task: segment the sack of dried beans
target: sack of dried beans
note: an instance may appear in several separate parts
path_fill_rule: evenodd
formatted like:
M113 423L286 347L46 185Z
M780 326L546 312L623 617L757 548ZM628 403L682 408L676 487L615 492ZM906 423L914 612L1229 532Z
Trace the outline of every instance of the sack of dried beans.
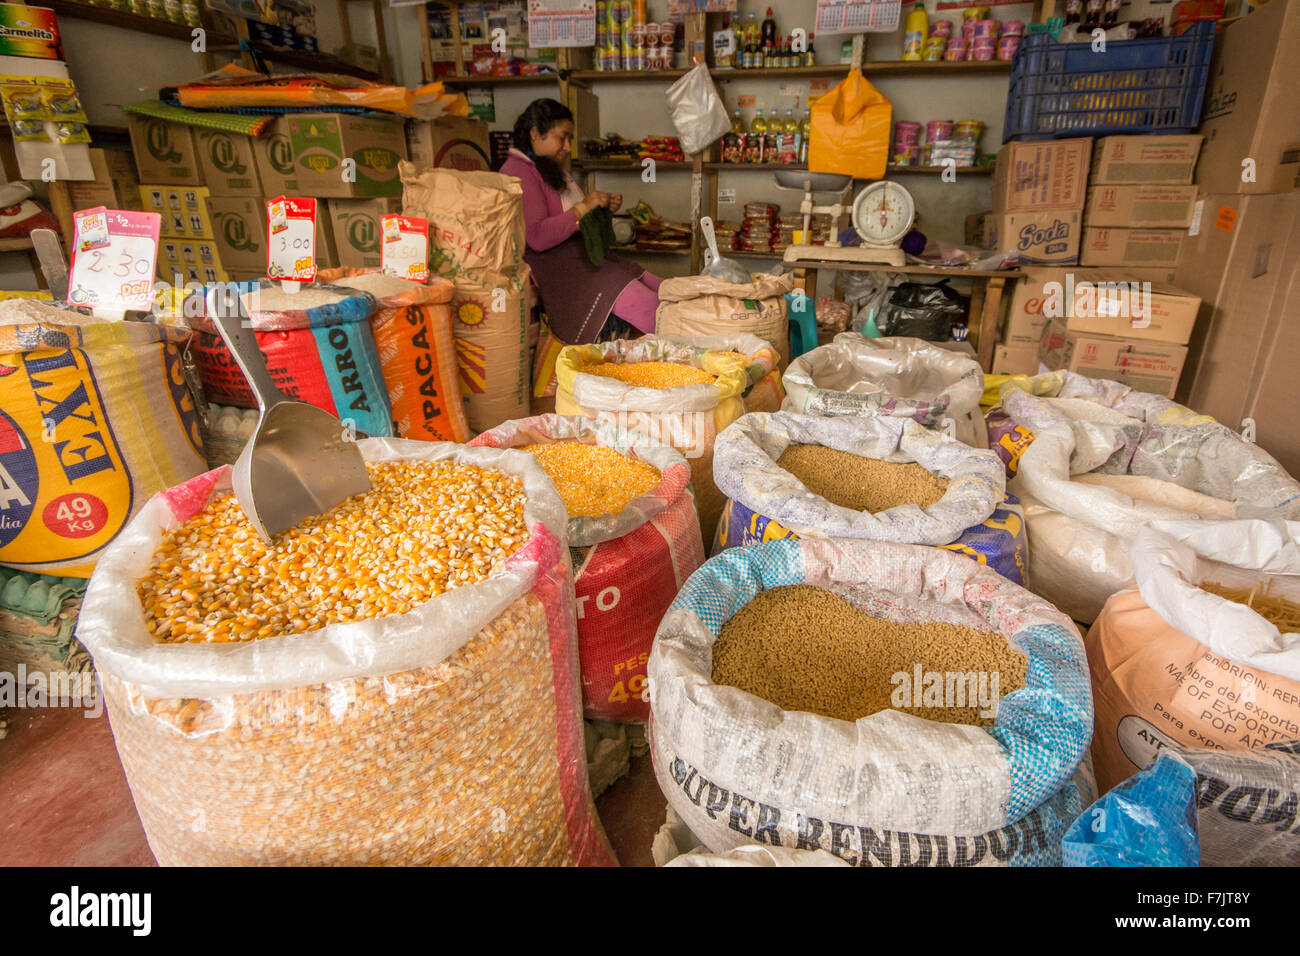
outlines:
M1254 750L1300 738L1300 524L1257 520L1208 524L1203 522L1161 522L1138 533L1130 548L1137 589L1118 592L1108 600L1086 636L1097 714L1097 733L1093 753L1099 786L1105 791L1146 766L1162 749Z
M704 561L698 520L690 488L690 467L680 453L637 432L578 416L545 415L506 423L477 437L470 445L521 449L533 453L555 483L568 511L568 541L575 571L577 623L585 717L592 719L645 722L649 712L644 673L657 624L685 581Z
M745 415L722 433L715 444L714 471L719 490L728 497L716 534L712 552L788 537L826 537L892 541L944 547L988 566L1018 584L1024 584L1027 556L1022 510L1014 497L1005 496L1001 463L991 451L979 450L908 420L881 418L825 418L782 412Z
M225 466L152 498L104 556L86 592L78 634L96 661L117 748L153 853L161 865L603 864L615 861L588 795L570 565L565 544L565 511L552 483L532 458L515 451L396 439L359 441L374 487L263 544L231 495L231 470Z
M784 379L787 397L782 410L811 415L906 418L931 428L948 430L956 439L977 448L988 447L987 431L978 403L983 392L983 371L973 358L915 338L867 338L853 331L838 334L830 344L813 349L791 362Z
M1092 701L1083 644L1073 623L1037 597L975 562L940 549L872 541L800 538L729 550L711 559L691 577L661 623L650 658L651 750L656 776L674 811L713 854L750 844L828 851L857 866L1060 865L1064 829L1094 797L1085 756L1092 732Z

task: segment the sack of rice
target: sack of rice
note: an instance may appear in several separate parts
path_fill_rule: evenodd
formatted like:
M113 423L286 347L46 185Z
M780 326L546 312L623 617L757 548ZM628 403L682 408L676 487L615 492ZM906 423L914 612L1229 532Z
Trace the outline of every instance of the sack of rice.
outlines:
M644 674L657 624L687 578L704 560L697 516L689 485L691 472L682 454L637 432L578 416L545 415L506 423L475 438L470 445L522 449L534 454L557 488L568 509L568 541L574 567L578 637L585 717L592 719L645 722L649 713Z
M655 442L676 448L690 462L694 495L704 541L711 541L725 500L713 482L713 449L715 436L744 413L743 394L750 381L745 366L730 356L646 335L640 339L564 347L557 362L556 412L563 415L581 415L645 433Z
M537 462L519 452L399 439L360 440L374 488L262 544L232 496L228 467L153 497L105 556L87 590L78 634L97 662L116 745L152 851L161 865L340 864L558 865L614 862L588 793L564 507Z
M1050 408L1031 424L1036 438L1022 452L1015 475L1008 480L1009 490L1019 498L1024 509L1032 562L1032 589L1079 622L1092 623L1109 597L1133 579L1128 547L1140 528L1156 520L1201 520L1220 527L1247 517L1292 519L1300 516L1300 486L1272 457L1219 424L1181 425L1118 425L1071 421ZM1039 401L1021 392L1022 400Z
M786 368L790 355L787 303L784 296L794 290L792 277L758 274L748 283L735 283L704 275L666 278L659 288L660 303L656 315L656 335L675 338L740 333L749 334L772 344L777 349L780 370Z
M1016 500L1005 495L1003 470L996 456L902 418L825 418L782 412L746 414L719 435L715 444L714 473L717 486L727 499L713 545L713 552L784 538L824 537L888 541L940 546L989 566L1017 584L1025 584L1026 547L1022 513Z
M1105 425L1146 423L1190 425L1214 423L1213 418L1199 414L1160 395L1138 391L1116 381L1090 378L1073 372L1062 370L1034 376L1010 376L998 386L996 404L986 415L989 445L1004 462L1008 475L1015 475L1020 455L1034 439L1033 424L1045 426L1061 419Z
M153 493L188 479L205 469L198 417L184 374L182 350L188 332L144 322L104 321L28 299L0 301L0 563L23 571L87 578L100 554Z
M1221 523L1162 522L1137 534L1130 551L1138 588L1117 593L1109 599L1086 636L1097 714L1097 732L1093 753L1099 785L1106 790L1145 767L1163 747L1229 751L1258 748L1300 737L1300 524L1253 520Z
M405 161L399 166L403 184L403 212L429 220L430 272L453 283L456 292L450 309L469 427L477 433L504 422L529 415L530 378L528 333L530 272L523 258L526 246L521 184L517 179L495 173L462 171L444 168L421 169Z
M470 436L461 391L449 306L454 291L450 282L436 278L424 285L372 270L341 269L321 271L320 281L374 295L380 305L371 318L371 327L390 401L395 427L401 437L430 441L466 442Z
M915 338L868 338L853 331L839 334L831 343L814 349L791 362L783 378L786 394L783 411L822 416L882 417L911 419L929 428L945 429L960 441L977 448L987 448L987 433L979 403L983 390L983 373L977 362L967 356Z
M742 395L745 412L778 412L785 395L781 382L780 355L772 345L756 336L743 333L660 337L710 351L724 352L746 364L749 385Z
M1093 797L1085 756L1092 732L1092 702L1082 641L1072 622L1032 594L975 562L935 548L883 542L808 538L728 550L706 562L689 580L661 623L650 658L651 744L655 774L675 813L716 854L749 844L827 851L858 866L1060 865L1062 832Z
M199 360L200 373L208 399L219 404L256 408L256 401L210 316L235 307L248 318L274 383L286 395L328 411L366 436L379 437L393 434L391 408L369 319L378 306L373 295L351 289L318 284L305 285L296 293L287 293L276 284L264 280L235 297L213 288L205 299L205 315L191 320L200 340Z

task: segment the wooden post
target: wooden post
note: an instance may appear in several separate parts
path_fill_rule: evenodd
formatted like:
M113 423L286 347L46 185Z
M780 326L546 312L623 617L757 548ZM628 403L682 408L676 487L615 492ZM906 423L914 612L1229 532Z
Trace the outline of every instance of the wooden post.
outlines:
M353 42L349 13L349 5L348 0L336 0L336 4L340 23L340 27L342 38L342 46L346 47L351 46Z
M427 12L425 8L421 8L420 27L421 35L422 73L424 83L433 82L435 78L432 58L431 41Z
M74 230L74 210L68 185L60 180L49 183L48 196L52 213L58 221L64 244L66 250L71 250L73 244Z
M983 280L986 284L979 321L978 361L986 373L991 373L1001 308L1002 296L1007 279L1002 276L992 276ZM972 295L972 312L976 305ZM981 280L976 280L977 287Z
M458 3L446 3L450 11L450 29L454 46L455 66L455 75L463 77L467 75L464 59L461 37L461 28Z
M702 238L699 226L699 220L704 215L703 206L704 153L692 154L691 223L690 267L692 275L699 275L702 269Z
M382 0L370 0L375 20L376 40L380 62L380 72L381 78L385 83L394 81L394 68L390 60L384 18L385 7ZM427 16L422 5L417 11L425 22L427 35Z

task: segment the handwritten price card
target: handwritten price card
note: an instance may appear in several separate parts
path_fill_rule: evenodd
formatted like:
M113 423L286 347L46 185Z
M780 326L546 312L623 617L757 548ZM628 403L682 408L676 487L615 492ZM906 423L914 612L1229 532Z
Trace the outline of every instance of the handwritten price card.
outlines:
M121 313L127 310L148 311L153 307L155 274L161 221L158 213L110 210L102 206L74 212L73 259L66 298L70 304L89 307L108 313Z
M396 215L381 216L381 255L382 271L386 274L421 283L427 283L429 278L427 259L428 255L428 219Z
M309 282L315 278L317 272L314 254L316 198L288 198L281 196L267 202L268 228L268 261L267 274L269 278L282 281Z

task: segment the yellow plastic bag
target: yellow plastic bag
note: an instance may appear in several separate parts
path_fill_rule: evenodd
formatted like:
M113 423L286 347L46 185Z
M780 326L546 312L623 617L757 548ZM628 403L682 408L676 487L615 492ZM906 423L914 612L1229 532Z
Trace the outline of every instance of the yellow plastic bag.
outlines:
M856 68L846 78L811 105L812 121L809 148L809 168L811 172L840 173L863 179L881 179L885 174L888 158L892 111L891 104Z

